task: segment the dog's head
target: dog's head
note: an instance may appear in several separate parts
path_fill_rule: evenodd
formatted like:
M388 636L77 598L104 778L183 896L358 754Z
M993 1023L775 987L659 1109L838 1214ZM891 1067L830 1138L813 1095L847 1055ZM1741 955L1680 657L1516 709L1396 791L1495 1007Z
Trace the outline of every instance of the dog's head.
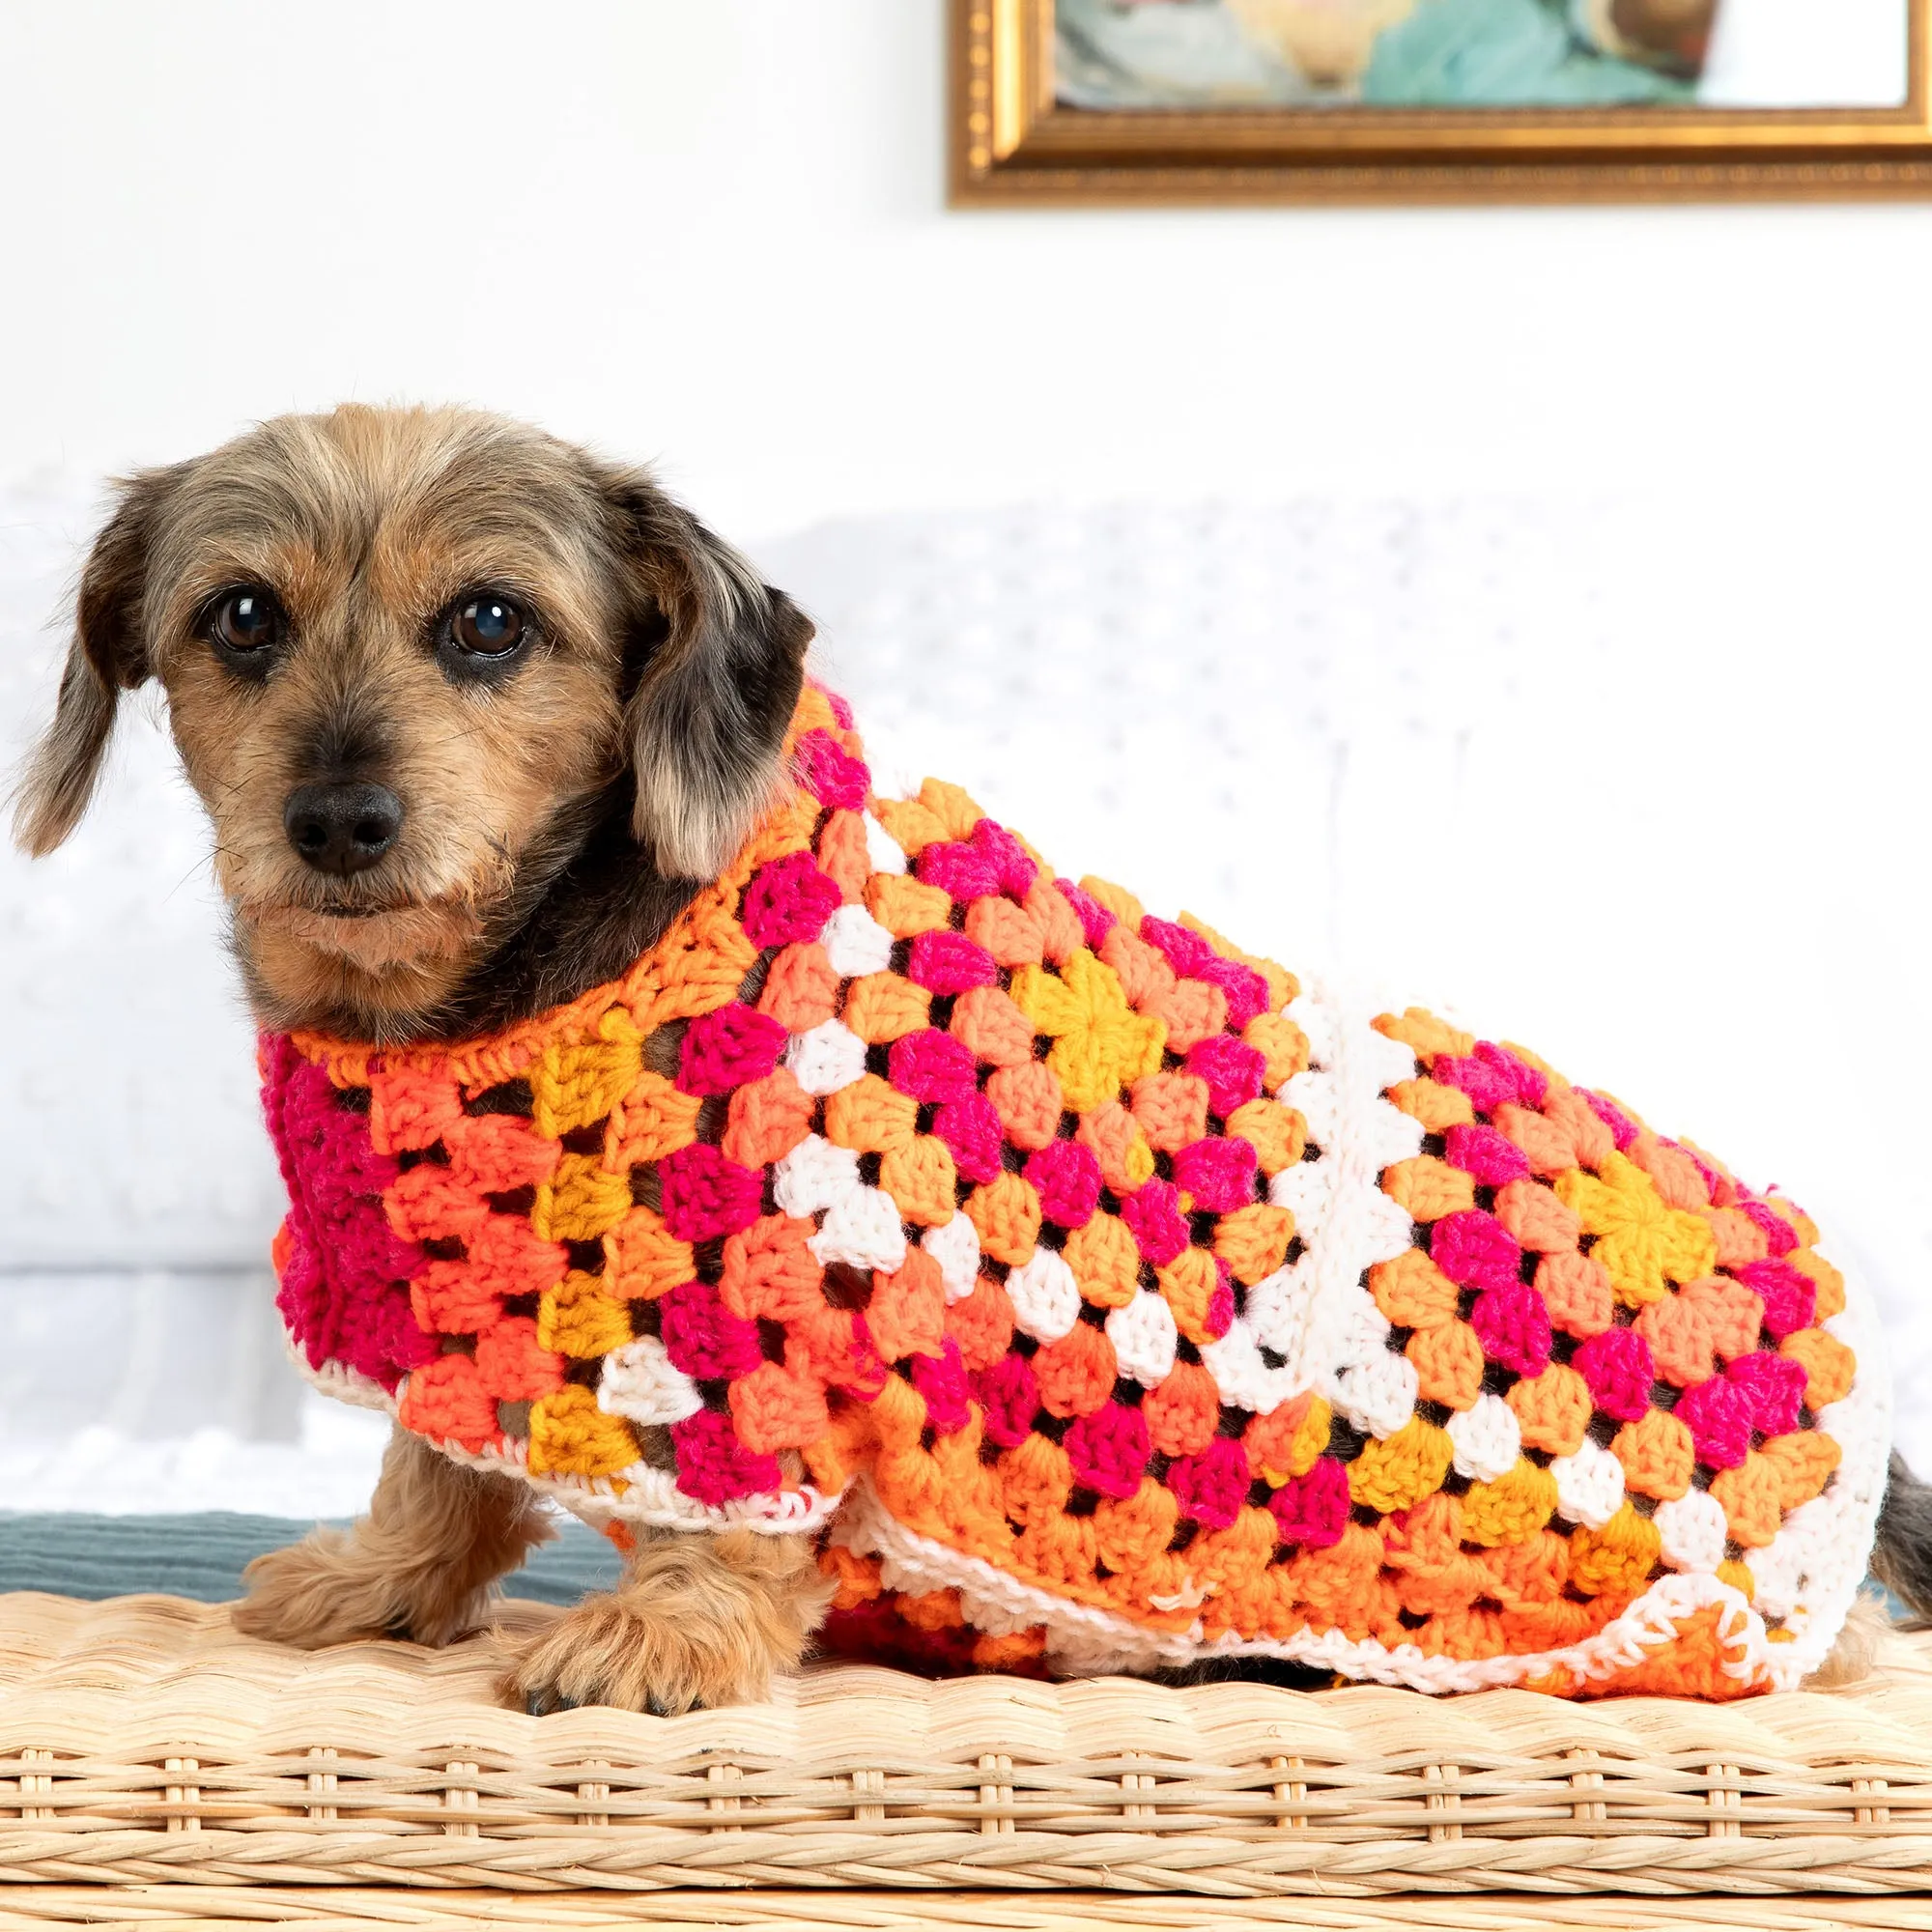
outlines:
M55 720L27 766L15 815L16 839L36 855L59 845L86 809L122 693L158 679L185 766L215 827L215 864L252 995L265 1021L345 1026L388 1038L429 1022L505 947L614 816L626 831L633 871L661 881L707 879L723 867L770 797L811 629L793 605L638 470L614 468L531 429L476 412L346 407L327 415L277 418L205 457L131 478L86 565Z

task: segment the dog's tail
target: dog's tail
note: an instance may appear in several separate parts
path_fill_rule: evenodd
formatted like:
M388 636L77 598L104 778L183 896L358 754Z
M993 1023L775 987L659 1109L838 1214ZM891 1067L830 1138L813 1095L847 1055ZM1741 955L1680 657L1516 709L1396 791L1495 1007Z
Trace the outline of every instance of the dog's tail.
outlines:
M1932 1621L1932 1486L1918 1481L1896 1451L1890 1457L1889 1484L1879 1516L1870 1568L1872 1576L1910 1607L1918 1619Z

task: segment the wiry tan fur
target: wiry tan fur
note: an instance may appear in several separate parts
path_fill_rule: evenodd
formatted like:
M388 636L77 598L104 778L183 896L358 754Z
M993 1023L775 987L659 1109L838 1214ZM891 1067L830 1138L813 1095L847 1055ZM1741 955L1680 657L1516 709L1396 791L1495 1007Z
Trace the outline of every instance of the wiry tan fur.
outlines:
M777 1671L796 1666L825 1611L833 1586L818 1569L811 1539L739 1531L716 1535L643 1534L615 1591L594 1595L549 1625L514 1663L502 1683L505 1695L535 1712L592 1702L665 1713L758 1697ZM555 1534L535 1492L513 1478L462 1466L400 1427L393 1433L369 1512L347 1530L320 1528L298 1544L256 1558L243 1574L248 1595L235 1607L236 1626L248 1634L306 1649L385 1634L441 1647L487 1623L497 1581Z
M584 979L586 946L622 944L724 866L772 794L810 623L639 470L608 465L526 427L471 412L351 408L271 421L205 457L130 478L84 570L56 716L24 772L16 804L15 838L36 855L61 844L87 807L123 692L158 679L185 770L215 827L215 872L232 910L234 942L258 1020L385 1043L432 1036L467 1011L533 1012L629 964L636 951ZM827 1598L809 1542L737 1534L651 1540L630 1561L622 1586L554 1622L510 1674L513 1693L538 1705L597 1701L667 1710L752 1695L801 1656ZM236 1621L249 1634L308 1647L386 1633L445 1644L484 1619L494 1584L551 1532L531 1491L514 1479L467 1469L399 1430L367 1516L253 1563ZM402 832L381 863L345 878L316 871L294 851L282 818L292 790L308 783L380 781L403 802ZM527 669L488 688L447 676L433 647L438 615L479 585L508 594L536 616L539 644ZM238 585L268 585L287 614L293 641L265 677L239 675L210 642L209 611ZM635 846L573 900L557 897L620 786Z
M238 952L259 1015L270 1026L333 1023L376 1040L408 1038L526 909L577 810L622 772L634 777L636 833L665 871L701 879L721 868L769 797L773 772L748 770L731 644L743 611L766 594L750 568L637 470L610 466L526 427L472 412L343 408L327 415L279 417L206 457L130 478L85 571L56 720L27 767L16 807L16 838L38 855L66 838L90 798L120 692L154 676L164 686L182 761L215 828L215 873L231 907ZM330 880L302 866L282 832L283 800L328 765L381 765L384 782L409 802L404 839L379 871ZM424 628L465 588L484 582L525 599L542 619L546 674L485 693L451 685L424 647ZM197 630L210 599L238 582L272 585L302 642L283 672L251 689L220 665ZM631 693L623 689L622 639L645 611L667 634Z
M755 1699L767 1691L773 1672L795 1667L825 1612L834 1586L819 1571L810 1538L765 1536L742 1529L712 1536L668 1535L639 1545L616 1590L588 1598L540 1634L504 1678L507 1696L539 1713L568 1704L598 1703L674 1714L693 1708Z
M485 1623L495 1583L555 1533L535 1492L515 1479L460 1465L400 1427L392 1435L368 1513L350 1529L319 1528L298 1544L256 1558L243 1574L248 1595L235 1609L236 1624L248 1634L310 1649L367 1636L407 1636L433 1647L445 1644Z

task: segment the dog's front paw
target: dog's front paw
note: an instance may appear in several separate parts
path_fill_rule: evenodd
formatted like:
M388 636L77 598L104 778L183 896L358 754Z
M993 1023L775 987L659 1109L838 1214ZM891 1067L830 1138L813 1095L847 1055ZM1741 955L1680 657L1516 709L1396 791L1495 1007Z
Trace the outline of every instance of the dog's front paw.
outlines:
M244 1597L232 1607L233 1624L244 1634L307 1649L386 1633L389 1607L372 1593L365 1578L359 1587L347 1577L349 1537L337 1531L318 1531L300 1543L255 1557L243 1571Z
M599 1594L545 1626L513 1662L500 1687L507 1702L535 1716L590 1703L668 1716L697 1708L754 1700L767 1691L775 1660L748 1627L729 1619L687 1622L639 1606L625 1594Z
M360 1546L353 1533L320 1529L298 1544L256 1557L242 1573L246 1595L232 1607L233 1624L245 1634L308 1650L369 1637L399 1637L440 1647L476 1626L482 1611L481 1594L472 1588L454 1591L433 1575L396 1569Z

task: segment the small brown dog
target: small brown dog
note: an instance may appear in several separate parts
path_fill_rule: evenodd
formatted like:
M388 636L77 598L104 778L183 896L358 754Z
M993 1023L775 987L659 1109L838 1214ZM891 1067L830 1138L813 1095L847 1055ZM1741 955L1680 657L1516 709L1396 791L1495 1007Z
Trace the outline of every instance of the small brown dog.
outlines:
M293 1208L278 1249L283 1311L319 1380L400 1416L369 1516L252 1565L242 1629L306 1647L386 1632L440 1643L480 1621L490 1587L546 1535L545 1490L629 1535L624 1582L554 1622L515 1661L506 1689L533 1711L593 1701L666 1712L753 1696L806 1650L839 1582L835 1640L975 1667L1089 1670L1283 1662L1444 1690L1528 1680L1581 1694L1640 1685L1719 1696L1800 1680L1842 1630L1869 1555L1912 1602L1932 1605L1932 1498L1897 1466L1886 1494L1890 1403L1873 1319L1803 1213L1536 1060L1419 1013L1357 1015L1198 923L1158 920L1106 881L1064 881L952 785L895 802L874 794L849 713L803 680L808 620L651 482L526 429L469 412L353 409L272 422L202 459L134 478L87 564L55 721L26 775L17 834L36 853L58 845L86 807L121 692L158 679L187 773L210 813Z
M233 947L259 1022L385 1043L472 1035L551 1007L624 970L729 857L771 795L812 627L795 606L638 470L615 468L527 428L469 412L350 408L270 422L210 455L132 478L86 566L56 715L21 787L17 837L36 855L58 846L86 809L122 693L158 679L185 767L214 826L216 876L232 909ZM647 1541L632 1556L622 1587L559 1619L516 1665L513 1690L533 1708L592 1701L669 1711L752 1696L802 1653L828 1598L808 1538L737 1534ZM551 1533L534 1492L506 1477L462 1467L398 1429L367 1519L256 1561L237 1621L249 1633L307 1647L385 1632L441 1643L479 1621L489 1586Z

